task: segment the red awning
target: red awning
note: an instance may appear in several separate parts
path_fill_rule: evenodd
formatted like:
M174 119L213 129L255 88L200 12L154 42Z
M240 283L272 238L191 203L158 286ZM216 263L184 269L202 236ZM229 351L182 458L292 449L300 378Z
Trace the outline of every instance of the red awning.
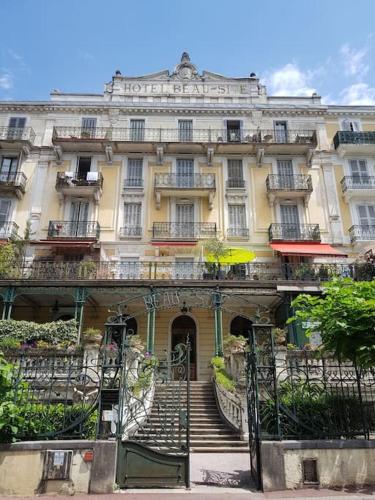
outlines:
M333 247L328 244L316 243L305 244L303 243L271 243L270 246L275 250L283 255L288 255L321 256L327 256L346 257L347 255L339 251Z
M92 241L85 240L87 241L77 240L63 240L51 239L49 240L36 240L29 242L35 245L47 245L52 247L73 248L90 248L97 241L91 240Z
M159 241L161 242L152 242L152 246L159 246L157 247L166 246L170 247L183 246L195 246L196 244L196 242L185 242L167 241L169 242L163 241Z

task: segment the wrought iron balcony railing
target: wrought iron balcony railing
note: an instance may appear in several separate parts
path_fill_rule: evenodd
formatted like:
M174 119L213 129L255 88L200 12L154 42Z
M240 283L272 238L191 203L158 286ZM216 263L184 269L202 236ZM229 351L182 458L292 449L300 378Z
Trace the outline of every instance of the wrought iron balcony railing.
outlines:
M375 177L361 174L360 175L350 176L345 176L341 181L341 186L343 193L350 189L356 189L360 190L375 189Z
M244 227L231 227L227 229L227 237L230 238L238 237L239 238L244 238L248 239L249 237L249 229Z
M55 221L53 220L49 222L48 233L48 238L52 238L59 239L63 238L76 239L93 239L98 240L100 235L100 224L96 221Z
M18 237L18 233L19 227L15 222L11 221L1 221L0 219L0 240L9 239L17 239Z
M142 227L140 226L134 226L126 225L128 226L123 226L120 230L120 237L123 238L140 238L142 235Z
M41 261L35 260L28 264L21 264L10 269L0 270L0 280L12 280L17 279L57 281L68 280L179 280L233 280L260 281L328 281L336 277L350 277L359 281L372 280L375 276L374 267L369 263L351 264L286 264L279 262L252 262L239 265L221 264L220 268L200 262L190 262L186 261L178 262L136 261L91 261L71 262Z
M171 142L178 143L182 142L203 143L246 143L279 144L307 144L312 146L316 146L316 132L313 130L297 130L279 131L272 129L261 130L257 129L242 130L236 129L194 129L186 133L181 134L180 129L156 128L141 128L137 129L125 128L98 127L90 129L85 129L81 127L60 127L54 127L53 134L53 141L63 140L82 141L93 141L158 142L166 143Z
M17 128L13 127L0 127L0 140L7 141L26 141L33 144L35 139L35 134L34 130L30 127Z
M320 241L320 229L318 224L307 224L285 223L272 223L269 228L269 240L272 241L278 240L291 241Z
M24 173L20 172L2 173L0 171L0 190L2 186L3 187L13 187L19 189L20 189L24 194L26 185L27 179Z
M333 142L336 150L340 145L355 144L368 144L375 145L375 131L365 132L343 131L339 131L334 135Z
M349 235L352 243L362 240L365 241L374 240L375 242L375 225L354 225L349 228Z
M267 176L266 183L267 191L301 191L312 192L313 189L311 175L298 174L292 175L286 175L270 174Z
M155 188L170 188L193 189L215 189L215 174L200 174L182 175L170 173L162 174L155 174Z
M128 178L124 180L124 189L133 188L143 188L143 178Z
M244 179L238 178L231 178L226 181L226 188L233 189L231 188L244 189L245 187L245 183Z
M63 187L84 187L93 187L102 188L103 184L103 175L99 172L88 172L83 174L75 172L58 172L56 180L56 189L59 189Z
M185 222L186 223L168 222L153 222L153 239L182 239L180 240L189 239L208 238L212 238L216 236L216 223L209 223L205 222L201 223Z

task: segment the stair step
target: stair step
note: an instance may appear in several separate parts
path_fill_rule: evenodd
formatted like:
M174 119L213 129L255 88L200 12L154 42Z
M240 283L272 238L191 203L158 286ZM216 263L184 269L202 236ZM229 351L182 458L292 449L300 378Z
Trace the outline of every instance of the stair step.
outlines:
M249 448L247 447L238 447L226 446L208 447L194 446L189 449L193 453L244 453L249 452Z

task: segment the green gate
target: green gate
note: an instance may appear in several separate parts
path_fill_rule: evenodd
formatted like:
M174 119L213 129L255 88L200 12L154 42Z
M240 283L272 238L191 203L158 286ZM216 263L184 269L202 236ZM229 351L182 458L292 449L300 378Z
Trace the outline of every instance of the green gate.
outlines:
M127 333L126 323L131 317L120 315L110 319L106 326L106 335L103 350L103 368L100 404L100 424L99 435L107 437L111 435L116 437L118 443L117 456L117 476L116 481L120 488L145 487L189 487L189 420L190 394L189 379L190 373L189 360L190 346L188 338L186 344L179 344L170 355L161 360L149 353L142 353L132 341L132 335ZM106 380L117 381L110 387L106 384Z

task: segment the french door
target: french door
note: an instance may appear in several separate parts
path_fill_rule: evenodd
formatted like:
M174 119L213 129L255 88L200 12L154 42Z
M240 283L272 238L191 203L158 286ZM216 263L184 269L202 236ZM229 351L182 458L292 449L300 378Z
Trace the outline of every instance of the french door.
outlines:
M16 157L3 157L1 162L0 179L1 182L6 182L11 181L14 183L18 168L18 158Z
M176 173L177 187L188 188L193 187L194 179L194 161L190 159L178 159L176 166Z
M279 143L286 143L287 141L287 122L283 121L277 121L274 123L275 137L275 141Z
M194 204L176 204L176 219L175 236L180 237L185 237L190 238L195 236L194 225Z
M66 229L71 233L67 235L73 237L75 236L87 237L89 229L88 224L89 202L83 201L74 201L71 205L71 215L70 219L71 221L70 228Z
M0 199L0 235L5 236L7 236L10 228L9 223L10 212L11 204L11 200L5 199Z
M130 140L134 142L140 142L144 141L145 127L145 121L143 120L130 120Z
M9 125L7 137L9 140L22 139L23 134L26 123L26 118L22 117L11 117L9 121Z
M288 240L296 240L300 239L301 235L299 220L298 207L297 205L280 205L280 211L282 226L282 235L283 239Z
M285 189L292 189L294 188L293 165L291 160L277 160L277 168L279 179L279 184L280 188Z
M96 134L96 125L97 121L96 118L82 118L82 122L81 133L82 138L95 138Z
M367 167L367 164L365 160L350 160L350 166L353 184L353 186L360 186L369 184L370 180Z
M358 205L357 208L358 219L361 230L362 237L366 239L372 239L375 232L375 205Z
M179 131L179 141L182 142L192 142L193 140L193 121L191 120L180 120L178 121Z

